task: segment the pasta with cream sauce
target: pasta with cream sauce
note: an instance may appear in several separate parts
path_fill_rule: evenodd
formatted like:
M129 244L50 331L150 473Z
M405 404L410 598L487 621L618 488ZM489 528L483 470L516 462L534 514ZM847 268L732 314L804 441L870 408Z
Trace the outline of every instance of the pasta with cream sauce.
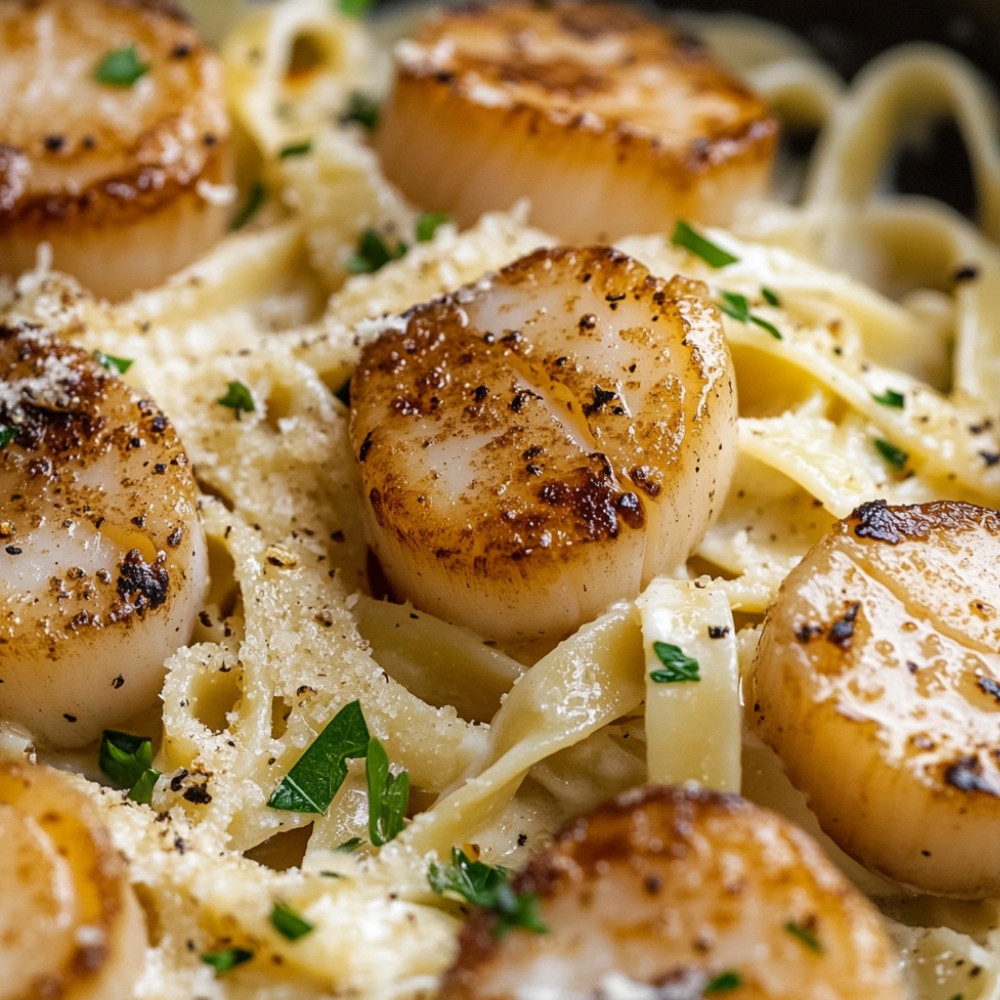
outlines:
M913 890L860 866L825 834L773 752L754 733L747 704L763 617L787 575L838 520L877 498L895 506L944 500L1000 507L1000 300L1000 186L995 97L971 66L941 47L912 44L888 51L846 85L797 40L760 21L692 16L686 21L768 104L780 121L820 130L793 203L783 199L780 166L773 195L736 215L730 227L695 227L731 260L720 267L660 231L616 237L615 246L664 281L680 273L730 308L722 318L738 395L732 480L688 561L620 599L558 643L486 644L473 630L381 596L359 510L363 503L347 391L362 349L413 307L474 283L560 238L533 225L527 202L498 206L462 229L448 218L420 233L429 205L413 205L387 180L366 128L344 110L384 98L391 83L390 39L408 30L409 16L370 24L322 0L277 0L204 26L219 41L229 108L239 139L239 203L257 194L256 213L180 273L112 305L40 262L0 290L4 327L31 323L87 350L132 361L121 378L156 401L175 428L194 470L211 582L190 641L168 654L160 702L122 728L152 737L156 778L147 806L106 785L93 750L52 751L23 722L0 717L0 757L56 762L100 811L144 913L148 946L136 958L135 1000L433 997L455 955L463 908L432 890L427 871L460 847L491 863L519 869L565 822L651 780L738 792L801 825L877 907L899 953L907 995L916 1000L999 1000L1000 907L995 899L951 898ZM364 760L351 758L328 809L275 809L275 789L337 713L356 701L392 767L409 775L409 814L398 835L373 846ZM892 158L916 115L953 118L969 151L979 215L974 223L932 199L902 196L886 183ZM652 641L695 650L708 682L681 699L649 679ZM298 939L275 929L276 905L302 916L312 930ZM364 232L375 232L387 258L377 269L356 259ZM205 957L237 954L239 966L222 974ZM242 402L222 403L233 384L243 388ZM701 638L707 620L723 640Z

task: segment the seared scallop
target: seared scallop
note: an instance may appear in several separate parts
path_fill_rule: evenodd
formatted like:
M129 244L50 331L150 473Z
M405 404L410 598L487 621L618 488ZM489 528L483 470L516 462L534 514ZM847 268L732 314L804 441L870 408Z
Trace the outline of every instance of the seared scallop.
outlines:
M366 498L364 513L372 546L394 591L424 609L503 643L559 638L621 598L635 596L650 579L683 564L722 502L734 464L736 404L731 360L719 315L702 284L678 277L665 282L616 249L541 249L467 288L409 311L365 347L351 386L351 435Z
M531 222L567 242L607 241L629 233L666 231L679 216L719 225L731 223L740 206L761 199L766 188L778 129L765 104L693 40L679 36L651 14L628 4L506 0L448 8L426 22L414 38L400 42L396 50L396 81L374 140L388 177L419 206L451 213L460 225L470 224L488 209L506 209L526 195L531 201Z
M151 287L204 251L225 231L231 209L229 128L219 58L202 42L177 7L147 0L6 0L0 6L0 192L0 273L16 274L35 266L39 243L51 245L54 265L74 275L98 295L118 299L137 288Z
M95 807L67 776L46 766L2 761L0 765L0 947L0 997L11 1000L54 998L61 1000L129 1000L144 961L146 938L142 916L128 880L125 863L114 847Z
M544 997L583 1000L609 998L693 1000L715 994L747 1000L902 1000L897 959L873 905L851 886L809 837L784 819L733 795L665 786L650 786L629 792L572 823L512 881L513 897L524 903L537 894L537 912L529 927L508 928L493 910L477 910L462 929L458 959L444 979L440 1000L539 1000Z
M0 718L18 722L43 739L62 746L82 745L154 705L164 677L164 660L190 637L207 584L206 545L197 513L197 491L185 453L171 424L151 400L134 390L81 349L37 332L0 327Z
M1000 895L1000 618L1000 513L964 503L942 502L896 507L877 501L864 505L832 528L787 578L766 617L752 681L753 716L760 734L781 756L792 782L802 789L825 831L846 851L872 868L928 892L977 897Z

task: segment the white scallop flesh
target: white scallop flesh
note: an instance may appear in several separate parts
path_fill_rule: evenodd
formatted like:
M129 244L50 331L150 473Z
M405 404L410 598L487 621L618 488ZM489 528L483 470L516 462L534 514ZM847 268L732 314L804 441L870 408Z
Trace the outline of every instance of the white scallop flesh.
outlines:
M724 498L736 456L736 405L732 364L719 315L702 284L678 277L665 282L616 249L541 249L457 293L412 309L365 347L351 385L352 441L364 490L368 537L395 595L502 644L558 639L623 597L635 597L649 580L684 563Z
M155 404L79 348L33 330L0 328L0 495L0 718L18 722L39 738L59 746L81 746L154 705L162 683L165 658L188 641L207 586L206 542L197 514L197 491L187 457L171 424Z

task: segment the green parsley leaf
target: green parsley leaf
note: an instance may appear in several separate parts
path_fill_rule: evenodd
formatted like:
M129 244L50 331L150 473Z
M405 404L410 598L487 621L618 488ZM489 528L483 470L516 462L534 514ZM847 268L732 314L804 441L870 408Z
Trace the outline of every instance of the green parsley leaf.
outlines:
M321 870L319 873L321 877L325 877L329 878L338 879L346 877L343 873L332 870Z
M100 365L113 374L125 374L134 363L133 359L129 359L111 355L105 353L100 351L94 351L93 355L95 359Z
M516 893L509 883L510 873L508 869L471 860L459 848L452 848L452 865L441 867L432 862L428 872L428 881L434 891L442 895L452 895L470 903L493 911L499 917L493 933L497 939L517 927L536 933L547 933L548 929L538 914L540 899L536 893Z
M751 312L747 298L741 294L732 292L722 291L720 300L716 303L721 311L739 321L746 323L754 323L769 332L774 338L779 340L783 339L781 333L774 325Z
M880 395L872 394L873 400L885 406L899 409L903 409L905 405L905 398L903 394L892 389L887 389Z
M695 681L700 681L699 664L697 660L688 656L675 644L658 641L653 643L653 651L665 668L651 671L650 676L654 683L671 683Z
M822 953L824 949L820 940L810 929L794 921L788 921L784 926L785 931L800 941L804 946L818 954Z
M359 239L356 251L347 259L346 268L350 274L374 273L386 264L405 255L408 248L404 241L397 242L394 247L390 247L385 238L375 229L367 228L362 233Z
M280 159L284 159L306 155L312 151L313 145L311 140L306 140L301 142L289 145L281 149L278 155Z
M243 206L236 214L230 222L230 230L235 231L241 229L251 221L266 201L268 192L266 186L260 181L255 181L248 192L247 198Z
M449 217L446 213L438 212L425 212L418 217L415 230L416 234L416 238L418 242L427 242L432 239L437 229L448 221Z
M768 304L775 307L780 306L780 299L777 293L771 289L762 286L761 291L761 295Z
M492 908L499 918L498 922L493 929L493 936L498 939L503 937L513 929L518 928L538 934L548 933L548 928L539 915L540 898L537 893L517 893L508 882L504 882L497 887L496 899Z
M150 738L112 730L104 730L99 747L99 768L114 784L129 791L129 797L134 801L149 805L153 788L162 772L152 767L152 743Z
M736 971L730 970L722 973L710 980L703 989L703 995L714 995L730 991L736 989L742 985L742 977Z
M905 466L908 460L909 456L907 452L893 445L889 442L883 439L875 439L874 444L876 449L887 463L893 468L897 470L902 470Z
M141 61L135 45L133 44L127 47L108 51L97 64L94 73L95 80L105 85L126 88L130 87L149 71L150 65Z
M0 450L4 449L14 441L17 437L19 432L16 426L0 424Z
M343 124L354 122L359 124L368 131L373 131L378 122L379 114L379 105L373 98L360 92L355 91L350 94L347 105L338 120Z
M509 870L501 866L489 865L478 860L474 861L467 857L461 849L453 847L451 853L452 863L448 866L440 867L435 863L431 863L428 873L428 881L436 893L443 895L450 894L472 904L488 908L493 905L498 886L509 879Z
M748 322L750 318L750 311L748 299L741 294L723 291L721 295L721 300L716 303L722 312L742 322Z
M333 718L304 752L272 794L267 804L276 809L321 814L325 812L347 775L347 759L366 757L368 751L369 735L359 701L355 700L344 706Z
M270 916L270 920L275 929L285 938L290 941L296 941L312 932L315 928L314 924L307 920L303 916L286 904L279 902L274 902Z
M364 16L368 11L372 4L373 0L336 0L336 9L348 16L360 18Z
M255 412L255 403L251 391L243 382L236 380L228 381L226 393L217 399L217 403L239 412Z
M749 321L767 331L774 339L781 340L783 339L781 332L772 324L768 321L754 314L750 314Z
M352 853L360 847L365 842L359 837L353 837L334 848L338 851L346 853Z
M253 959L253 952L244 948L232 947L215 951L202 953L200 957L202 962L213 967L218 976L230 971L237 966Z
M409 776L405 770L393 775L390 771L387 753L378 738L373 738L369 741L366 758L366 770L369 801L369 837L373 845L380 846L394 839L403 828L409 793Z
M677 220L671 239L673 245L683 247L703 260L713 268L720 268L732 263L738 262L739 258L731 254L699 234L687 223L682 220Z

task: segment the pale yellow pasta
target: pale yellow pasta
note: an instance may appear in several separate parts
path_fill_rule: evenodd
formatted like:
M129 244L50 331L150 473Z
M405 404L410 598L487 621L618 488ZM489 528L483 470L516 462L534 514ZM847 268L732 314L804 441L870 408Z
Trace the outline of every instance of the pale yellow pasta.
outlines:
M761 616L789 571L832 522L865 501L914 502L942 497L1000 506L1000 250L1000 157L994 144L995 100L969 67L939 47L909 47L888 53L847 88L801 42L758 21L698 19L712 45L744 55L739 67L789 122L826 127L809 166L802 204L773 203L708 236L739 260L716 270L660 233L635 235L619 245L664 279L680 272L705 281L714 297L742 295L759 323L725 317L740 399L737 468L722 511L688 562L542 654L497 650L463 629L373 597L344 392L362 344L410 307L470 282L555 238L527 227L525 205L485 216L465 231L445 222L428 241L415 240L419 212L386 182L361 127L338 120L353 92L383 93L388 55L377 34L324 0L282 0L239 13L223 44L233 111L247 144L243 169L268 187L261 212L202 259L161 286L112 307L42 267L0 288L0 319L38 323L91 349L135 360L125 377L151 394L177 427L196 471L211 562L211 590L192 643L169 658L160 712L150 721L162 775L147 807L80 776L108 823L146 914L149 943L135 1000L307 1000L346 995L369 999L430 997L455 952L459 910L429 887L427 870L459 847L514 867L566 820L643 781L692 781L744 793L800 822L882 909L903 956L913 1000L1000 1000L1000 918L996 901L962 904L922 899L858 866L828 841L771 752L741 732L741 685L752 663ZM323 815L276 810L267 799L338 709L355 700L392 761L411 781L410 817L395 840L348 853L337 847L369 836L364 761L351 760L346 780ZM878 186L910 111L926 112L930 102L956 119L969 147L979 197L979 227L927 199L901 199ZM653 641L675 645L699 661L704 684L656 685ZM406 251L372 274L351 274L358 236L369 227ZM298 942L282 937L269 919L276 901L289 905L316 928ZM0 719L0 757L32 757L32 735ZM252 952L253 960L220 977L200 957L229 945ZM240 413L218 402L232 380L247 387L255 409ZM95 778L94 756L62 762ZM904 407L885 405L886 393L901 394Z

